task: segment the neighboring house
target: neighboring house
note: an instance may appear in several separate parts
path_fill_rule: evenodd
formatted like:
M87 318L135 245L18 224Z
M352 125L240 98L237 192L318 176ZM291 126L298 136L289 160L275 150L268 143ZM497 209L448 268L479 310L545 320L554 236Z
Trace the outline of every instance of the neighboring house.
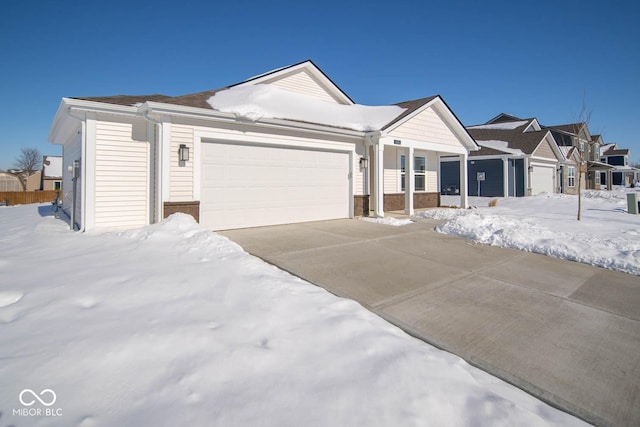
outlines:
M25 178L26 191L53 190L61 190L62 178L62 156L43 156L42 169L35 172Z
M63 208L80 228L108 227L129 228L157 222L174 212L189 212L206 227L215 230L369 215L370 208L376 216L384 216L386 211L401 210L411 214L415 208L439 206L439 158L445 155L455 155L464 160L478 146L439 95L384 107L367 107L356 104L310 60L261 75L226 88L176 97L160 95L89 98L63 98L52 125L48 140L63 147ZM79 167L75 183L76 203L72 206L74 182L68 169L76 161ZM467 205L466 190L461 196L461 205ZM466 167L459 173L466 178Z
M40 190L62 190L62 168L63 160L62 156L53 156L45 155L43 158L43 167L41 175L41 179Z
M600 156L601 162L605 163L613 167L610 173L611 177L610 181L612 185L618 185L627 186L633 183L637 183L640 178L640 170L629 165L630 149L618 149L616 143L603 145L600 149ZM602 174L600 179L604 182L609 182L607 179L607 174Z
M558 175L560 163L565 160L549 130L543 130L535 118L523 119L505 114L501 114L482 125L471 126L466 128L481 148L471 153L468 160L468 195L490 197L518 197L537 194L545 192L550 193L559 192L560 188ZM460 186L459 173L460 164L457 159L442 157L441 162L441 194L455 193Z
M21 177L17 174L9 172L0 172L0 191L5 192L22 191L26 191Z
M42 180L42 170L38 170L33 173L25 178L25 191L36 191L41 190Z
M587 123L573 123L564 125L546 126L545 128L550 130L554 138L559 146L570 147L575 147L574 156L580 178L585 185L581 186L582 189L599 189L604 185L601 182L601 175L612 168L600 161L600 147L603 142L600 135L590 135Z
M576 147L560 145L558 147L563 155L564 159L561 164L558 179L560 183L560 193L574 195L576 195L578 191L578 180L581 179L580 188L584 189L586 186L586 178L584 174L579 174L580 166L580 159Z

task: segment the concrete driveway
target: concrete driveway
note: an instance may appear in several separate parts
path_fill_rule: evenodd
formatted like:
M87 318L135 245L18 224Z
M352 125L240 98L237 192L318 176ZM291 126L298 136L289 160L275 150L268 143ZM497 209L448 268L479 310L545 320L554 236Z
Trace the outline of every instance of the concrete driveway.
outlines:
M481 245L459 238L443 235L432 231L438 221L420 220L408 226L396 227L355 220L338 220L228 231L221 233L242 246L246 251L340 296L351 298L412 335L450 352L556 406L596 425L640 425L640 277L519 251Z

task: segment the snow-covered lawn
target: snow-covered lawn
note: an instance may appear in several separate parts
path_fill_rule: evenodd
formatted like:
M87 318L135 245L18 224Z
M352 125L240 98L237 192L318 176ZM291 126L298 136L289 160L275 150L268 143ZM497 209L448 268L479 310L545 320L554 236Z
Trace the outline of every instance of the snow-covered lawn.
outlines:
M177 214L160 224L121 233L71 233L64 221L53 219L49 205L0 207L0 426L271 426L552 425L581 425L578 420L473 367L458 358L415 339L349 300L340 298L262 262L223 237L201 228L189 216Z
M509 198L498 198L496 207L488 207L489 201L497 198L470 198L471 209L438 209L417 213L419 217L449 220L443 225L436 228L439 232L464 237L481 243L518 249L589 264L633 274L640 275L640 215L627 214L626 193L635 189L619 189L615 191L600 191L590 190L583 193L582 220L577 222L577 196L543 194L531 197ZM459 201L459 197L442 196L442 204L453 204Z

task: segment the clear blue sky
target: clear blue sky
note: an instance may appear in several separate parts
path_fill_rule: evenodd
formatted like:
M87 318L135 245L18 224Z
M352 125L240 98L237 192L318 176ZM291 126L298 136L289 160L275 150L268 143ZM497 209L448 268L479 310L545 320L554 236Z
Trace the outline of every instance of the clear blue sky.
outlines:
M168 95L181 95L225 86L281 66L311 59L357 103L379 106L440 93L465 125L479 124L502 112L524 117L536 116L542 124L562 124L577 120L584 93L591 114L591 133L603 133L605 141L632 149L632 160L640 160L640 5L634 1L563 0L527 2L501 1L385 1L229 1L35 1L4 1L0 15L0 170L11 166L21 147L38 147L43 154L60 154L60 148L47 142L49 128L62 97L160 93Z

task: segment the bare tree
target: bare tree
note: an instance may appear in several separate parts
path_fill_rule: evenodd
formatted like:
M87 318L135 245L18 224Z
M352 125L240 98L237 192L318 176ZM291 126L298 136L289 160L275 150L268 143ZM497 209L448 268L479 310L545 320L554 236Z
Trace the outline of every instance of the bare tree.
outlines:
M583 98L582 108L578 118L578 123L575 124L574 130L576 135L574 143L578 165L578 181L577 185L578 203L577 220L581 221L582 195L582 177L585 176L585 184L588 177L588 161L591 160L590 156L593 149L593 141L589 140L582 135L587 136L588 124L591 118L591 111L586 110L586 103L584 97Z
M19 156L15 160L13 165L22 170L29 176L34 173L42 167L42 156L37 148L21 148L21 152Z

